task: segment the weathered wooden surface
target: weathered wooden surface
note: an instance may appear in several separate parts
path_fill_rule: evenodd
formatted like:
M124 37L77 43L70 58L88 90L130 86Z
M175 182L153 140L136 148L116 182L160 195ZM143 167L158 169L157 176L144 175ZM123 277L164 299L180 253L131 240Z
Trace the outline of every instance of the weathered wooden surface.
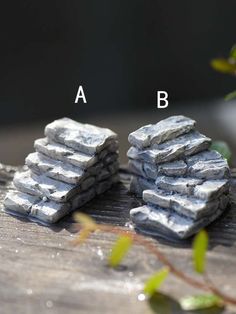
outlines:
M76 236L73 219L69 216L50 228L26 220L13 217L1 211L0 246L0 299L1 313L15 313L19 314L38 313L126 313L156 313L151 304L138 301L138 296L141 291L143 282L150 274L162 265L142 247L136 246L129 253L120 270L109 269L106 265L106 256L115 238L112 234L96 233L81 247L74 247L70 245L71 240ZM221 287L225 292L236 296L236 219L235 208L231 207L223 217L211 225L208 229L211 240L208 265L209 271L217 285ZM98 221L127 227L130 208L138 205L139 201L128 193L129 176L126 172L121 170L122 182L103 195L83 207L84 211L91 215ZM149 239L155 242L178 267L192 275L190 241L172 243L162 239ZM162 289L163 293L167 294L176 299L187 294L200 292L170 276ZM4 168L0 168L0 207L6 191L11 187L9 181L13 173L10 168L7 174ZM175 302L169 300L167 306L173 310L157 313L181 313ZM232 313L231 309L227 309L226 313ZM212 311L208 313L218 313Z

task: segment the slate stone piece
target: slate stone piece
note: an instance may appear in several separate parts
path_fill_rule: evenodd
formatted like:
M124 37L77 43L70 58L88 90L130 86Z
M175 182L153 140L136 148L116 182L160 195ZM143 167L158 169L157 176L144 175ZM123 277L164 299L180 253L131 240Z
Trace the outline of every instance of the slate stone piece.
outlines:
M195 220L214 213L217 209L223 206L223 210L227 204L228 200L227 196L224 194L217 199L209 200L203 200L190 196L184 195L177 193L168 192L158 189L154 190L143 190L143 198L144 202L154 204L152 205L157 205L161 207L174 210L181 215L183 215L195 219Z
M43 154L55 160L63 161L79 167L83 169L85 169L92 166L93 165L98 162L98 155L90 155L82 153L58 143L49 142L47 138L40 138L42 139L37 139L34 144L34 145L36 152L42 153Z
M190 236L207 225L219 216L225 209L229 202L229 183L230 173L227 161L217 152L209 149L211 143L211 139L201 134L195 130L195 123L191 123L188 118L183 117L181 118L173 116L158 123L154 126L149 125L139 129L130 135L129 140L132 145L128 151L127 155L129 158L129 168L132 175L130 187L130 191L138 196L143 197L143 201L148 204L130 211L131 220L136 224L136 227L146 233L157 235L161 233L167 236L175 236L181 238L185 238ZM175 123L180 118L180 124L176 126ZM182 124L182 132L177 128Z
M43 198L44 197L53 200L57 202L65 202L69 200L74 194L82 192L81 186L74 187L74 185L65 183L61 181L55 180L48 177L44 174L39 175L35 174L29 170L24 172L17 172L14 177L13 181L15 186L19 191Z
M41 221L48 223L54 223L68 213L70 208L70 204L66 203L57 203L53 201L44 202L44 201L34 196L15 191L10 191L6 196L4 203L5 207L9 210L17 214L25 215L32 218L36 218Z
M80 207L96 196L104 192L119 180L118 169L119 169L118 154L118 146L117 135L110 130L86 124L82 124L67 118L63 118L48 125L45 129L46 138L39 139L35 141L35 146L36 152L29 154L26 159L26 165L24 171L16 172L13 181L15 189L8 193L5 199L4 203L6 211L19 215L24 215L33 220L39 220L44 223L54 223L70 212Z
M154 180L156 179L158 175L177 176L184 176L187 172L187 165L183 160L179 160L172 162L156 165L149 163L141 162L137 160L129 160L128 164L130 172L139 176L141 176L145 178Z
M221 179L223 180L210 180L206 181L200 185L197 185L194 189L194 190L193 194L197 197L204 200L209 200L217 198L222 194L228 194L229 192L229 180L225 179Z
M74 166L69 164L66 164L60 161L51 159L40 153L36 152L29 154L25 160L26 164L31 170L37 174L44 174L49 177L66 183L73 184L78 184L87 177L89 176L89 173L80 168Z
M43 199L41 198L43 194L39 196L33 195L28 194L20 191L12 191L8 193L4 201L4 204L7 210L14 214L19 215L25 215L29 217L45 223L54 223L67 214L72 211L80 207L94 198L95 196L105 192L107 190L115 183L119 181L119 177L117 174L112 176L107 180L102 181L97 183L95 186L76 194L74 194L65 202L58 202L51 200L47 198Z
M193 176L196 177L206 179L216 179L229 178L229 169L227 161L224 159L222 157L218 152L214 151L205 151L198 154L196 154L187 158L186 157L186 161L188 166L188 174Z
M166 141L174 138L180 135L188 132L193 129L195 125L195 121L189 118L182 116L172 116L157 123L153 125L152 124L144 126L133 132L129 135L128 139L131 144L141 149L145 147L151 146L153 144L159 144Z
M172 162L161 164L158 167L158 173L159 175L174 176L182 176L186 175L188 168L186 163L182 160L178 160Z
M132 209L131 208L130 215L132 220L135 224L138 229L143 232L151 235L158 236L163 235L167 237L173 237L183 239L187 238L191 236L209 224L222 214L224 210L219 208L212 214L206 217L202 218L198 220L194 220L185 216L181 216L174 211L169 211L157 206L146 205Z
M176 192L189 195L193 194L194 188L196 186L203 183L202 179L193 178L189 177L173 177L161 176L157 178L155 182L156 186L162 189L172 192Z
M95 126L88 124L83 124L75 121L68 118L62 118L51 123L46 126L45 131L45 135L50 139L54 141L62 144L72 148L80 152L87 154L93 154L99 152L115 140L117 140L117 134L109 129Z
M100 153L91 155L85 154L77 151L64 145L50 141L46 138L42 138L35 141L34 146L36 151L45 155L55 160L64 161L62 162L68 163L81 168L86 169L92 166L97 163L101 160L105 160L105 163L109 163L113 161L118 158L118 154L116 152L118 149L118 143L116 142L112 143L105 148Z
M178 159L182 157L191 155L209 148L210 144L211 144L211 140L203 135L196 131L194 131L187 134L181 136L160 144L154 144L151 146L143 149L133 146L128 150L127 154L128 158L141 160L148 163L157 164L174 160Z

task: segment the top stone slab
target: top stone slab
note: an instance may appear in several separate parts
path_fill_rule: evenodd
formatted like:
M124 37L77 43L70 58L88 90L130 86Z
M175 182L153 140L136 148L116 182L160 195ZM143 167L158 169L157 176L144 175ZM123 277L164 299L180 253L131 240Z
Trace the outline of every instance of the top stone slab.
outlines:
M62 118L51 123L46 126L45 131L45 135L50 139L56 142L63 144L76 150L77 151L82 152L86 154L93 154L101 151L105 147L117 139L117 134L109 129L95 126L87 124L83 124L75 121L68 118Z
M141 149L145 147L151 146L153 144L159 144L166 141L177 137L190 131L194 129L196 122L193 120L184 116L178 115L180 116L173 116L168 118L161 121L156 124L152 124L144 126L133 132L129 135L128 139L131 144Z

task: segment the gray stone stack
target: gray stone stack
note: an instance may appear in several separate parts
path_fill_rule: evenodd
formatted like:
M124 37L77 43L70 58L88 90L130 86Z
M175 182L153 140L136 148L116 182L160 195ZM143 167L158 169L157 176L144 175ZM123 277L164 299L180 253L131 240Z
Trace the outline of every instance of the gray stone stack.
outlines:
M102 128L87 124L82 124L67 118L63 118L55 121L46 126L45 131L45 138L36 140L34 145L36 152L29 154L26 159L26 171L16 173L13 181L16 189L8 193L4 202L6 210L18 214L26 215L30 218L35 218L48 223L54 223L69 212L78 208L99 194L104 192L111 187L112 184L118 180L118 146L117 135L109 129Z
M157 124L144 126L130 134L128 139L132 146L129 150L127 154L129 158L129 168L133 175L131 180L130 191L139 196L143 196L143 200L146 205L130 210L130 216L136 227L146 233L157 235L163 234L170 237L187 238L217 218L225 209L228 203L229 181L229 168L227 162L218 152L209 150L211 140L195 130L195 121L183 116L173 116L161 121Z

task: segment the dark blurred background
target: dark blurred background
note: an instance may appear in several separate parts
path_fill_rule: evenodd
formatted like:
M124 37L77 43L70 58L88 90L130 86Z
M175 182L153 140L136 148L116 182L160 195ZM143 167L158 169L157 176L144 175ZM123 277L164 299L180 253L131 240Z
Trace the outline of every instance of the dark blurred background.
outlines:
M45 123L62 116L69 116L78 120L109 126L119 133L122 141L121 158L125 163L125 151L128 146L126 139L129 131L145 123L155 122L172 113L187 114L198 120L200 129L212 137L227 140L234 149L234 123L232 116L236 117L235 104L229 103L225 104L219 100L227 93L236 88L236 78L225 76L215 72L210 68L209 63L212 57L226 56L236 40L235 31L235 22L236 2L232 0L225 1L215 0L197 1L189 0L175 1L141 0L117 1L100 0L88 1L72 0L42 1L24 0L2 2L0 13L0 34L1 38L0 61L0 161L15 164L22 163L26 154L32 150L33 140L37 137L42 136ZM168 109L156 110L156 90L166 90L169 94L170 105ZM88 103L73 104L79 85L83 85Z

